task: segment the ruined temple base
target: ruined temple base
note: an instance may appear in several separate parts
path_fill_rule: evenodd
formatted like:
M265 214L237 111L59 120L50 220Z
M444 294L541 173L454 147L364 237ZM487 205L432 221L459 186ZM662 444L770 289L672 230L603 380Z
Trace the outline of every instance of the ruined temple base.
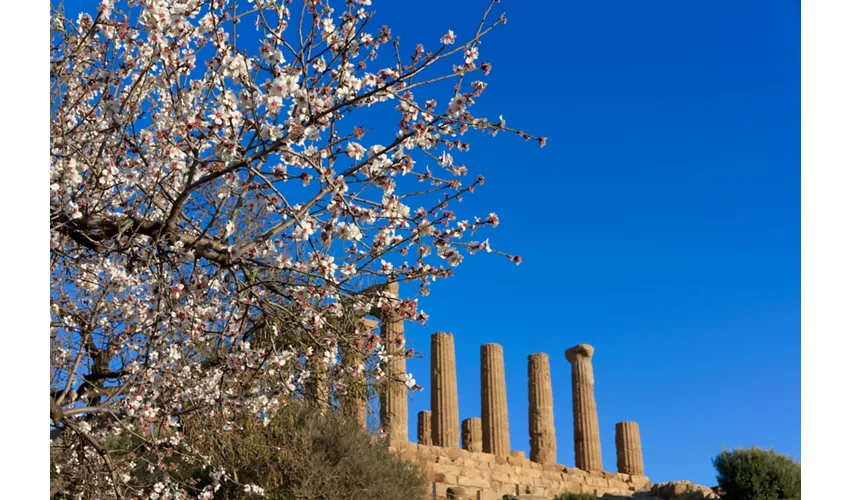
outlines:
M541 465L523 457L500 457L492 454L422 445L405 441L395 441L390 443L389 451L405 461L421 464L426 471L429 480L437 483L437 499L445 500L448 487L461 486L475 495L477 491L481 491L481 500L501 500L504 495L517 494L517 486L521 495L555 496L566 491L629 496L640 490L650 482L647 477L597 471L589 472L560 465ZM430 491L428 499L432 498Z

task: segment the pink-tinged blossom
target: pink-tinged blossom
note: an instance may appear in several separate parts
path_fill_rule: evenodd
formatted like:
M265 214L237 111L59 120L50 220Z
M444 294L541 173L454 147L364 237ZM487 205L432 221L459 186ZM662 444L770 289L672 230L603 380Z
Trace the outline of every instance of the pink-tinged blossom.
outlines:
M298 82L300 77L296 72L295 74L285 74L278 77L269 85L268 95L276 97L291 97L299 88Z
M309 239L309 237L315 233L316 228L316 224L311 220L307 219L303 219L295 223L295 228L293 231L293 238L297 241L301 241Z
M477 46L473 46L468 48L465 52L465 63L468 65L472 64L476 60L477 60L479 55L479 51Z
M364 157L366 150L363 146L355 142L349 142L346 148L346 153L349 157L359 161Z
M363 235L361 230L357 225L352 223L340 222L338 225L339 235L342 240L351 241L357 241L362 239Z
M452 30L448 30L448 32L440 38L440 42L444 45L447 45L454 44L456 39L454 32Z
M222 63L222 75L226 77L230 77L235 80L248 77L251 70L251 65L250 61L240 54L230 55L225 57Z

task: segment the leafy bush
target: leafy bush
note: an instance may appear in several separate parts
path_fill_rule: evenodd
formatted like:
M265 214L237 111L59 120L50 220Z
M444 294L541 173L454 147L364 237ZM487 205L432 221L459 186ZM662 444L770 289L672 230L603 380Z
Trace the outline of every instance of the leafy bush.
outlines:
M756 448L730 450L725 450L712 460L717 472L717 478L724 500L799 500L801 496L801 464L784 455L779 454L772 450L764 450Z
M597 500L596 496L590 493L581 493L569 492L565 492L557 496L556 496L554 500Z
M185 438L208 453L216 469L224 471L231 479L215 495L216 499L258 498L245 492L244 485L257 485L265 491L265 498L279 500L361 500L365 498L380 500L406 500L425 497L427 491L425 475L419 468L398 459L388 453L386 442L366 433L354 422L331 411L324 416L308 406L294 404L282 409L265 425L255 419L226 419L219 415L210 415L185 421L184 426ZM209 484L208 471L198 474L199 487Z

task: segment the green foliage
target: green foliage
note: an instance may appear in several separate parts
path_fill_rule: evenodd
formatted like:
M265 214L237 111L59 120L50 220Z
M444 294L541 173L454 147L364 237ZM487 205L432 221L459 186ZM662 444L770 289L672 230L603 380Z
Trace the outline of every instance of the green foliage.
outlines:
M779 454L772 450L764 450L756 448L725 450L712 460L717 472L718 484L723 492L722 499L727 500L801 500L801 464L784 455Z
M403 500L426 498L427 484L424 473L418 468L389 455L386 442L366 433L354 422L331 411L323 415L306 405L292 404L280 410L266 425L252 418L227 419L219 415L206 415L202 418L187 419L184 425L185 438L209 454L216 469L224 469L238 484L230 481L216 493L215 499L232 499L253 498L244 493L242 485L252 484L264 488L266 499L283 500L361 500L365 498L377 500ZM237 428L232 431L223 430L228 420ZM198 475L200 488L210 479Z
M554 500L597 500L596 496L590 493L564 492L557 496L556 496Z

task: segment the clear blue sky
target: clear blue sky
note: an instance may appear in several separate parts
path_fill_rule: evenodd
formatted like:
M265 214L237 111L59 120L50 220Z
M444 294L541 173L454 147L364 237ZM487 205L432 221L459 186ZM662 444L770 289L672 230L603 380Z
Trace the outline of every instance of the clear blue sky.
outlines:
M428 354L430 332L450 331L456 340L461 418L480 416L479 345L495 341L505 348L512 449L527 450L527 354L546 351L551 357L559 463L573 466L570 372L563 350L579 343L594 344L596 388L605 470L615 471L614 424L625 419L640 422L646 472L653 481L688 479L705 485L716 484L710 459L724 447L760 445L800 458L800 416L799 3L785 0L735 1L505 1L496 6L507 13L508 22L485 39L481 58L494 64L487 91L473 109L491 118L504 115L508 125L550 138L545 149L510 136L472 137L473 152L456 157L487 178L486 185L461 205L464 213L498 212L502 225L490 235L493 246L524 257L519 267L491 254L468 257L452 280L437 283L422 305L432 316L427 327L407 326L411 345ZM431 48L448 28L462 37L478 22L486 0L432 0L420 2L373 0L377 26L387 23L409 51L419 41ZM409 362L409 368L426 390L415 394L410 409L410 435L415 439L415 412L429 407L428 357ZM97 2L68 2L69 11L91 10Z
M646 472L653 481L684 479L716 485L710 459L724 447L760 445L800 458L800 288L799 3L784 0L691 2L673 1L507 1L496 6L507 13L508 22L484 41L481 58L495 64L486 93L475 107L492 117L503 114L509 125L550 137L543 150L509 136L473 139L473 150L461 159L488 178L484 188L464 202L464 210L481 213L493 208L502 220L490 241L500 249L522 255L524 263L519 267L492 255L480 254L466 259L453 279L438 283L421 305L432 315L428 327L407 327L413 345L428 355L430 333L441 330L455 333L461 417L480 416L479 345L490 341L504 345L512 448L528 451L526 357L544 351L551 357L559 463L573 466L570 372L563 350L581 342L595 345L594 370L605 469L616 470L614 424L625 419L640 422ZM459 32L478 21L484 1L433 0L414 10L412 2L374 1L379 23L388 23L404 42L433 41L449 27ZM428 358L408 363L426 391L413 395L409 433L415 438L415 412L429 407Z

